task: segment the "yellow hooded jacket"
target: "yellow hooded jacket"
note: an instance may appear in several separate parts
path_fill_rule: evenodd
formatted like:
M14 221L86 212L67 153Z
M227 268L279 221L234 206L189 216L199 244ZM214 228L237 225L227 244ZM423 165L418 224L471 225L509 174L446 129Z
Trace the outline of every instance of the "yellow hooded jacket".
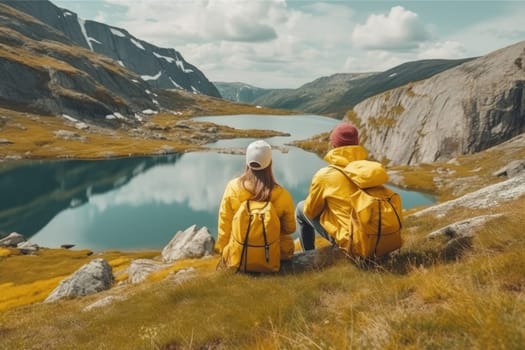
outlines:
M228 183L222 198L219 210L218 225L218 236L216 244L216 248L222 253L223 250L229 242L231 233L233 216L243 202L251 198L252 194L244 188L237 177ZM291 234L295 232L296 228L294 205L292 197L286 189L277 185L272 191L270 201L276 210L277 214L280 219L281 234L280 242L281 260L289 260L293 256L294 250L294 244Z
M339 171L328 166L318 170L312 179L308 195L304 203L304 214L312 219L316 218L320 216L320 223L330 236L334 238L339 247L347 247L349 242L348 224L350 209L349 196L357 190L356 185L352 183ZM346 167L350 162L358 160L364 160L368 157L368 153L364 147L358 145L354 146L346 146L334 148L328 152L324 158L328 163L342 168Z

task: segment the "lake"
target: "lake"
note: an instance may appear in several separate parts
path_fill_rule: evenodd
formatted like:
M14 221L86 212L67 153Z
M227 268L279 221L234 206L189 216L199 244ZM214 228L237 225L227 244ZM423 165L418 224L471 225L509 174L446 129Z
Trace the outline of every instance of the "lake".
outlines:
M217 235L217 212L226 183L232 178L241 174L244 169L244 156L206 151L172 155L96 160L25 161L0 163L0 236L15 231L21 233L33 242L46 247L57 247L63 244L73 244L78 248L98 250L117 249L121 250L158 249L166 245L176 232L195 224L208 227L213 236ZM202 117L198 119L241 128L272 129L290 133L290 137L276 137L265 139L273 146L280 146L284 151L275 149L273 153L274 173L277 181L291 192L295 203L305 198L313 174L326 163L316 155L285 144L297 139L303 139L331 129L340 121L323 117L306 115L296 116L246 116ZM405 208L433 204L433 198L425 194L397 189L402 196ZM219 140L209 148L245 148L253 139Z

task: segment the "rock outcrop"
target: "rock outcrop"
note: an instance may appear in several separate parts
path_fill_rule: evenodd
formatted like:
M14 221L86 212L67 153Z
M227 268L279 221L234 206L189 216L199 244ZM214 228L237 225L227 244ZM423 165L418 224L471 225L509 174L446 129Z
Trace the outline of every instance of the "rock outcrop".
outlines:
M446 226L432 232L427 235L427 239L434 239L440 237L444 237L449 240L464 237L471 237L475 234L473 232L481 227L487 223L487 222L504 216L501 214L496 214L494 215L487 215L479 216L460 221Z
M0 240L0 247L17 247L17 245L26 241L25 237L17 232L13 232L8 235Z
M160 262L149 259L137 259L132 261L128 269L128 281L133 284L139 283L144 281L152 273L169 267L169 264L164 264Z
M444 216L451 210L457 207L463 207L475 209L480 208L488 208L493 207L505 202L516 199L525 194L525 173L521 173L521 174L507 180L494 184L452 200L441 203L419 211L413 214L415 216L420 216L430 214L440 217Z
M348 118L359 124L362 131L361 140L373 156L382 160L387 160L392 164L413 164L446 160L459 155L475 153L505 141L525 131L525 41L524 41L460 65L420 82L413 83L391 90L370 98L355 106Z
M77 122L82 120L107 126L118 126L124 123L133 124L137 122L137 115L146 110L158 110L158 106L147 90L151 87L135 73L122 67L111 58L92 52L77 45L62 33L20 11L4 4L18 5L23 3L0 1L0 82L0 106L11 109L49 115L69 115ZM38 7L42 2L26 2Z
M114 280L111 266L103 259L99 258L91 261L91 262L83 266L70 277L60 282L59 286L45 299L45 302L52 302L64 298L69 298L97 293L109 289L112 285Z
M215 241L206 227L203 227L197 231L197 225L193 225L184 231L178 231L171 240L162 250L162 258L165 263L173 262L177 260L191 258L199 258L213 254L213 249Z

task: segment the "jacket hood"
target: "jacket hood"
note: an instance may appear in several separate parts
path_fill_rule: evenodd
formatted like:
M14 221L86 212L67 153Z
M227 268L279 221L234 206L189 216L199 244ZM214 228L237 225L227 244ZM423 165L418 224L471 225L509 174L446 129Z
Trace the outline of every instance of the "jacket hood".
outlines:
M350 162L358 160L364 160L368 157L368 153L365 148L359 145L354 145L352 146L348 146L338 147L331 150L325 155L324 160L331 164L335 165L339 167L346 167Z

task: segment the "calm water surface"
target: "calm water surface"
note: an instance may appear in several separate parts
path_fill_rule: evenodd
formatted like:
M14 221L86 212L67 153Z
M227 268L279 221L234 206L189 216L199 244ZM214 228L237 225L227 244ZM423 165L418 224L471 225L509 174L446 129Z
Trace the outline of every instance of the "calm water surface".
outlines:
M128 158L108 160L88 161L73 160L0 163L0 236L15 231L21 233L40 246L56 247L66 243L95 250L118 249L126 250L150 248L157 249L166 245L176 232L195 224L208 227L215 237L217 232L217 211L227 181L241 174L244 168L244 156L211 152L197 152L178 155ZM290 133L291 137L278 137L267 139L270 144L282 146L293 140L306 138L333 128L339 121L322 117L305 115L301 116L249 116L201 117L213 122L241 128L273 129ZM277 181L290 191L296 203L306 196L311 176L326 163L316 155L291 146L285 146L286 151L273 150L274 171ZM396 189L401 193L405 208L431 204L434 199L424 194ZM246 147L253 139L220 140L209 147Z

